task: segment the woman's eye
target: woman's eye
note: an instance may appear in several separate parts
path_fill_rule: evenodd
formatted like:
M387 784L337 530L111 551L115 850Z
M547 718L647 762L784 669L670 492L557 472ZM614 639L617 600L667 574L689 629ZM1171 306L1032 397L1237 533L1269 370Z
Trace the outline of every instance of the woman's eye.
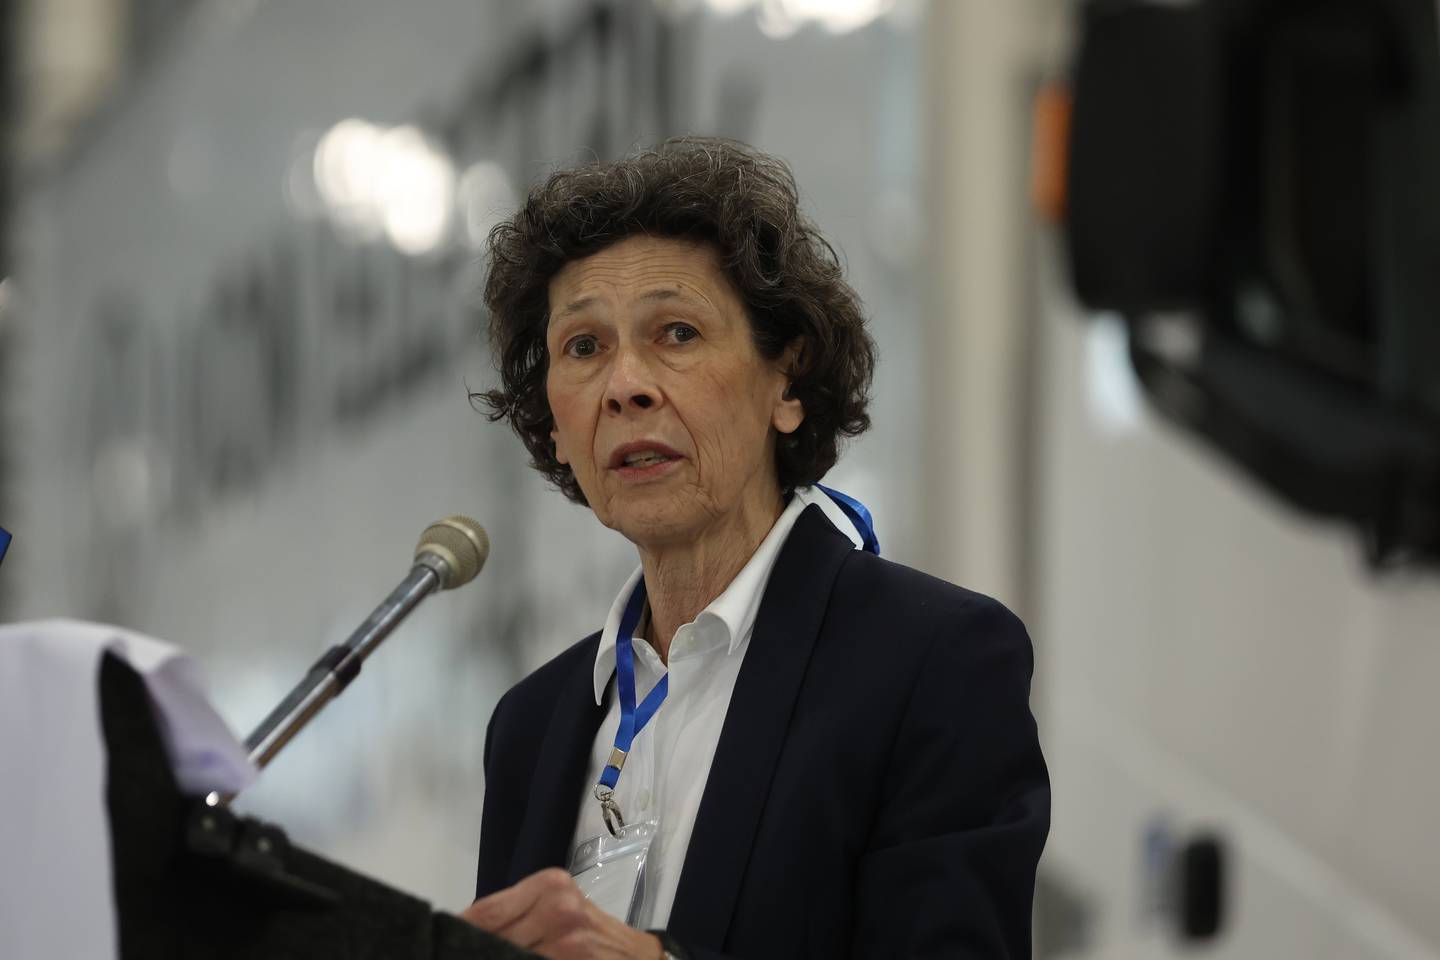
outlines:
M566 354L573 357L582 358L594 356L598 351L598 340L592 335L583 335L573 338L567 342L565 349Z
M699 337L699 332L691 325L677 322L668 325L666 331L673 340L678 343L686 343Z

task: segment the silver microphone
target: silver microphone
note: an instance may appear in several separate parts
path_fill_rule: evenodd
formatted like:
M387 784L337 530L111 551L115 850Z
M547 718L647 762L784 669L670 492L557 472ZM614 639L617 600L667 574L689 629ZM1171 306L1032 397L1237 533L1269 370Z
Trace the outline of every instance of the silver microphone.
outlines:
M345 642L331 647L315 663L300 682L244 741L251 761L261 770L330 701L337 697L359 673L363 662L415 607L432 592L454 588L470 582L480 572L489 554L489 538L481 524L464 516L451 516L430 525L421 534L410 573L350 636Z

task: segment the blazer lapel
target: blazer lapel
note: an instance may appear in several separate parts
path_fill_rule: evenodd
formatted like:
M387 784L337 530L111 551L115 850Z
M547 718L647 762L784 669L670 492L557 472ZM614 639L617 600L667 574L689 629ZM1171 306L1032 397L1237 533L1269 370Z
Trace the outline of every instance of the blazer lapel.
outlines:
M667 928L682 941L701 948L722 949L799 691L840 566L854 547L849 539L834 529L819 508L811 505L798 518L770 576L725 719L683 867Z
M509 882L513 883L543 868L568 864L571 852L568 848L574 833L577 817L577 800L580 796L593 742L606 712L606 706L594 703L593 671L599 638L597 633L586 647L587 653L576 658L576 666L556 694L556 704L541 745L528 795L528 807L515 846L511 864Z

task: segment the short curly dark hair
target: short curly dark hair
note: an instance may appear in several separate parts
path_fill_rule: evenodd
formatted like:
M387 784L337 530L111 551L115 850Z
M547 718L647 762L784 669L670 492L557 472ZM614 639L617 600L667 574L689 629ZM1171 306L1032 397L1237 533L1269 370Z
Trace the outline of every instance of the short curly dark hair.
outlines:
M790 396L800 400L806 413L799 429L776 442L776 468L782 492L819 481L837 460L841 438L856 436L870 427L867 405L877 355L858 296L846 282L836 252L800 210L794 177L785 162L739 142L712 138L675 138L621 159L557 172L533 189L516 215L494 227L488 238L489 271L484 292L501 386L471 396L492 421L508 420L531 454L531 463L572 501L586 503L571 469L557 460L550 434L554 424L546 393L549 280L565 265L638 234L676 238L710 246L747 310L753 337L761 356L774 360L798 339L800 348L791 372Z

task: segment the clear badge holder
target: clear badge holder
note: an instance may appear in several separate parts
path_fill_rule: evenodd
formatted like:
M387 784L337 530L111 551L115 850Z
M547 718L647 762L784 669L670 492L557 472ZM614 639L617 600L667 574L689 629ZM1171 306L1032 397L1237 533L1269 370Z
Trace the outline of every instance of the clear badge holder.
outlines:
M653 841L658 832L659 820L649 820L620 827L616 836L605 834L589 838L578 845L571 860L570 871L583 894L607 913L631 926L636 925L646 892L646 864Z

